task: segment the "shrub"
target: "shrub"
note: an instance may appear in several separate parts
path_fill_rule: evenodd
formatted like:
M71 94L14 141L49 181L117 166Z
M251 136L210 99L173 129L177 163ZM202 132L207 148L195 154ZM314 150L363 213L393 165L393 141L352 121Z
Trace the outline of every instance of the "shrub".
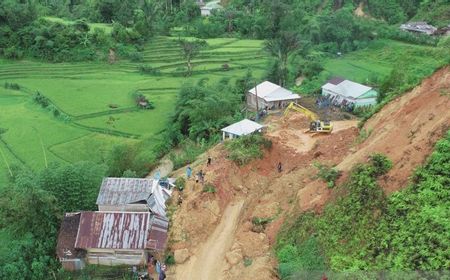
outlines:
M147 65L143 64L139 66L139 70L141 73L155 75L159 75L161 74L159 69L156 69L149 65Z
M226 142L225 145L229 153L229 158L239 165L244 165L255 159L263 157L263 149L270 149L272 145L271 141L265 138L260 134L253 134L241 137L240 137L231 141Z
M318 171L317 177L322 179L325 183L326 182L329 188L333 188L335 185L335 181L340 177L342 172L338 170L333 167L330 167L326 165L319 163L315 163L314 166L318 168L319 172Z
M175 260L174 255L172 252L168 252L167 254L166 252L166 255L164 259L165 261L163 262L167 265L173 265L175 264Z
M215 193L216 191L216 190L215 186L210 183L206 183L204 186L202 191L206 193Z
M252 259L248 257L245 257L243 262L245 267L247 267L251 265L252 265Z
M21 88L19 84L15 83L11 83L5 82L4 87L5 89L20 90Z
M144 59L144 57L142 53L140 52L132 52L128 55L129 57L129 59L133 62L142 62Z
M183 191L185 187L186 183L185 179L182 177L178 177L175 182L175 184L176 188L180 191Z
M372 166L374 170L374 175L376 176L380 176L386 174L392 167L392 161L388 159L385 155L378 153L376 153L369 156L369 161Z
M264 231L268 223L272 222L272 218L267 218L253 217L252 220L253 228L252 226L252 231L255 232L260 233Z
M34 103L35 102L40 105L44 108L47 108L49 106L50 102L48 98L43 95L38 91L37 90L33 96Z

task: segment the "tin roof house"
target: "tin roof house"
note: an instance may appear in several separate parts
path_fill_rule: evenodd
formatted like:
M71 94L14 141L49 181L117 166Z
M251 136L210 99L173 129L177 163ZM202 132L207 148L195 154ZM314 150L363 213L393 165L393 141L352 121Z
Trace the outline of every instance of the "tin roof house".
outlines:
M369 106L377 104L377 99L378 93L372 88L352 81L341 78L334 78L329 80L326 84L322 86L322 95L330 98L333 104L338 105L351 105L355 107Z
M166 218L147 212L88 212L70 213L65 215L61 228L58 240L57 250L57 254L65 269L69 269L73 270L82 268L85 260L89 264L112 265L141 265L145 264L148 254L157 254L161 252L165 249L167 239L168 221ZM78 262L83 263L77 267Z
M97 199L97 203L99 211L126 211L141 212L150 211L164 217L166 216L166 209L165 202L171 195L170 186L174 186L170 178L168 185L164 186L162 185L160 180L135 178L113 178L109 177L103 179Z
M248 91L247 94L247 106L254 109L263 109L267 107L267 109L281 109L286 107L292 102L298 102L300 96L287 89L275 84L268 81L264 81Z
M261 132L263 128L263 126L257 123L247 119L243 119L243 120L226 127L222 129L221 130L223 134L223 140L236 138L242 136L251 134L257 132Z
M416 33L420 33L428 35L433 35L438 29L435 27L425 22L407 22L409 23L401 24L400 28L401 30Z

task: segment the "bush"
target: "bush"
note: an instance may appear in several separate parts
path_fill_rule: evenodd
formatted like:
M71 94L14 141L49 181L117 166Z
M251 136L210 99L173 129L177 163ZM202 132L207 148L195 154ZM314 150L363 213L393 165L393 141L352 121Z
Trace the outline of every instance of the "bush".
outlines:
M174 255L172 252L168 252L170 253L167 253L165 257L164 262L167 265L173 265L175 264L175 260Z
M20 90L21 88L19 84L15 83L11 83L5 82L4 87L5 89Z
M326 182L329 188L333 188L335 185L335 181L340 177L342 172L332 167L330 167L326 165L318 163L315 163L314 166L318 168L319 172L318 171L317 177L322 179L325 183Z
M202 191L206 193L215 193L216 191L216 190L215 186L210 183L206 183L204 186Z
M47 108L49 106L50 102L48 98L43 95L38 91L37 90L33 96L33 100L38 104L42 106L40 107Z
M229 158L239 165L244 165L255 159L263 157L263 149L270 149L272 145L271 141L265 138L260 134L254 134L250 135L244 136L226 142L225 146L229 153Z
M185 179L182 177L178 177L175 182L175 184L176 188L180 191L183 191L185 187L186 183Z
M376 153L369 156L369 161L370 163L373 167L375 176L380 176L386 174L392 167L392 161L388 159L385 155L378 153Z
M142 62L144 60L144 56L143 53L139 52L131 52L128 56L131 61L134 62Z
M149 65L147 65L143 64L139 66L139 70L141 73L155 75L160 75L161 73L159 69L156 69Z

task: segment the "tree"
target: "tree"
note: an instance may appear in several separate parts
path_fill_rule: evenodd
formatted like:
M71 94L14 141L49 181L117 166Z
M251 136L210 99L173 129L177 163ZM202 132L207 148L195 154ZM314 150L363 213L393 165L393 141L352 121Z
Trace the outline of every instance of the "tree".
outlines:
M276 61L276 69L278 80L279 85L283 86L285 85L288 73L288 60L289 56L295 52L300 48L301 44L299 38L295 33L289 32L281 32L279 36L273 39L268 40L265 44L265 48L269 53Z
M181 39L178 41L182 51L182 54L186 62L187 68L187 76L191 76L193 67L192 63L192 60L200 53L201 49L205 47L207 45L206 41L202 40L196 40L192 41L183 39Z

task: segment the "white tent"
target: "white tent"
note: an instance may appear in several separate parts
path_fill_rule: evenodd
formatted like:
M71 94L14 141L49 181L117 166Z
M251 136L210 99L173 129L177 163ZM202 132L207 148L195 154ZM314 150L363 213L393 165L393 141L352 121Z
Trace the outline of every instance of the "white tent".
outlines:
M259 132L262 130L263 126L257 123L247 119L243 119L243 120L226 127L221 130L223 133L223 139L225 140L227 137L231 139L233 138L251 134L255 132Z

